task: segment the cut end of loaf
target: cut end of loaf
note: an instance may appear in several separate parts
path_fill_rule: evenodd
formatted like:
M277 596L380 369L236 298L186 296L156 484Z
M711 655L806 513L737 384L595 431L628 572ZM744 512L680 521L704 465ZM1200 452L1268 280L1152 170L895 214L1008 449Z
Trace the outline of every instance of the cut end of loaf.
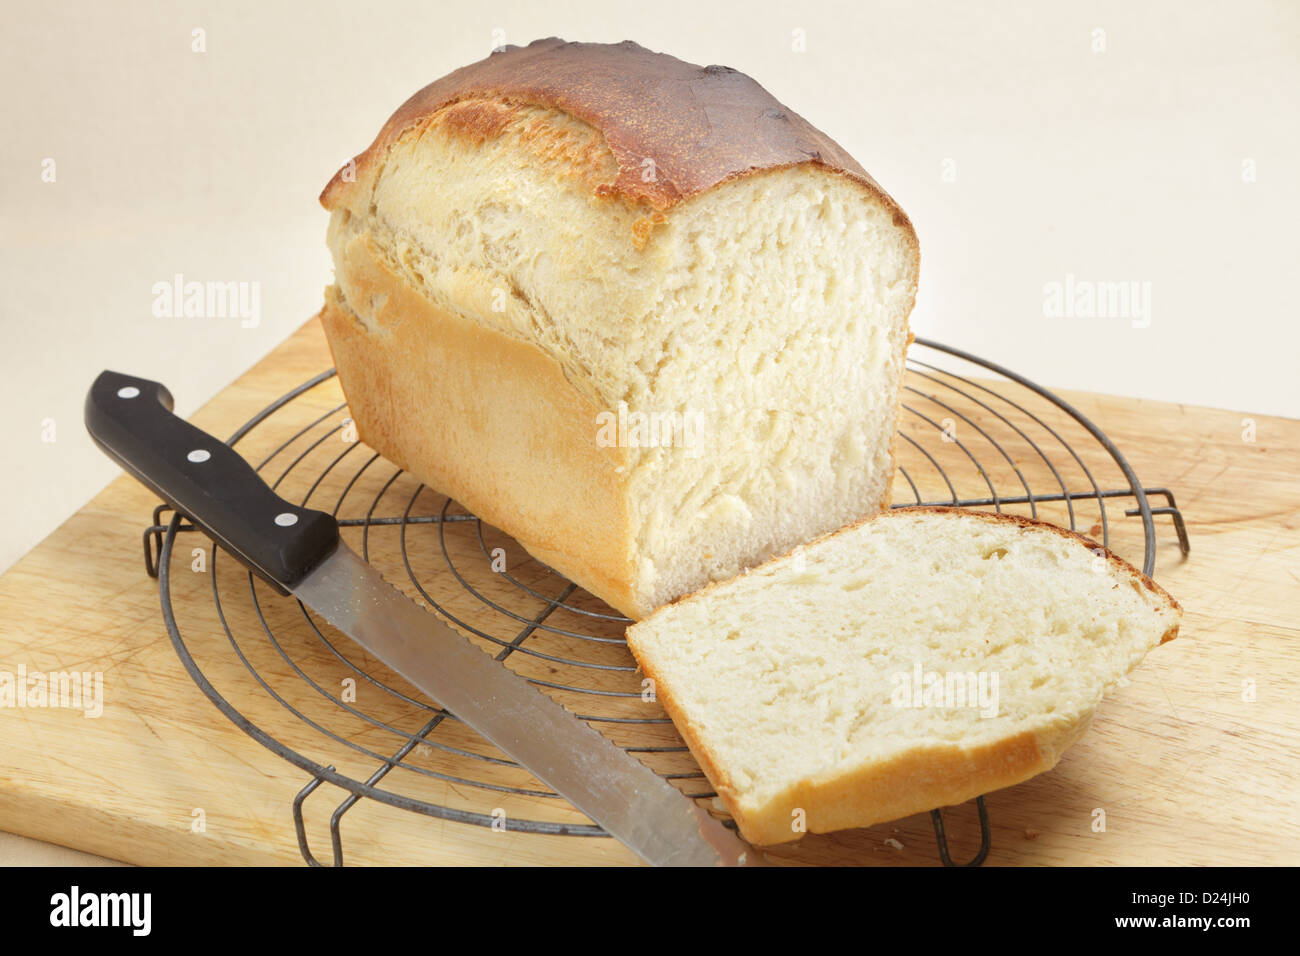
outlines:
M1176 635L1181 609L1169 595L1125 562L1076 534L1026 519L947 509L903 509L864 521L666 607L628 630L628 642L662 702L749 841L761 844L788 842L809 833L865 826L956 803L1016 783L1051 768L1087 727L1100 700L1152 648Z
M516 538L531 554L633 617L888 505L898 401L919 263L917 237L896 204L841 150L742 74L698 67L636 47L544 42L489 58L437 82L400 109L345 182L328 189L337 290L325 323L353 417L377 450ZM652 184L671 184L674 201L664 204L627 186L629 163ZM620 429L613 449L601 418L631 419L671 422L648 433Z

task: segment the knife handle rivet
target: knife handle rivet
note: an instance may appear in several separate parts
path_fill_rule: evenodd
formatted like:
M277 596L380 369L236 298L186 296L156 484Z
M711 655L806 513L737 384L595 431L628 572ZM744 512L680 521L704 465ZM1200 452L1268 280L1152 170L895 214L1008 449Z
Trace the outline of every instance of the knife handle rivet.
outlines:
M135 386L124 386L117 391L117 396L124 399L128 399L136 397L140 394L139 388Z
M288 527L296 524L298 520L298 515L291 513L285 512L277 515L274 520L276 525L283 527Z
M199 463L205 462L211 458L210 452L204 449L195 449L188 453L187 458L190 462Z

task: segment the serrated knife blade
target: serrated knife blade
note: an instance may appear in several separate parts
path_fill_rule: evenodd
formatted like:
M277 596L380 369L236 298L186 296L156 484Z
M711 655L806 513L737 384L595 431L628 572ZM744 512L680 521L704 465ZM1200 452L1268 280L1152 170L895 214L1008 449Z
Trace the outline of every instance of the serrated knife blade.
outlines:
M649 864L673 866L762 865L763 859L734 833L636 759L392 585L342 541L333 516L282 500L234 449L171 413L172 399L165 386L146 379L103 371L88 392L84 417L91 436L105 452L281 593L291 595L531 772Z

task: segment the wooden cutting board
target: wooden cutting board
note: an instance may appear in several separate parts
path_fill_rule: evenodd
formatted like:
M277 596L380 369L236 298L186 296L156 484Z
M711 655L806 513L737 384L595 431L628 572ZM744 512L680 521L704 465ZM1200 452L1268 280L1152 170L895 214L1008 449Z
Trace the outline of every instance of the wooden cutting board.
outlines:
M1169 517L1157 517L1157 578L1187 609L1180 639L1153 652L1102 708L1091 730L1051 773L989 796L993 864L1251 864L1300 862L1300 699L1300 421L1081 393L1067 396L1117 442L1146 486L1173 489L1190 533L1191 555L1182 559ZM263 747L219 712L186 672L163 627L157 582L145 575L140 536L157 501L134 481L121 476L0 579L0 672L102 672L104 704L98 718L70 708L0 708L0 828L138 864L278 864L302 862L292 817L292 801L312 776ZM396 682L358 680L292 602L255 587L197 534L177 534L172 587L176 619L195 663L259 727L303 753L363 780L430 716L427 703L403 697ZM512 667L562 686L616 687L598 726L624 743L680 744L669 723L627 724L648 714L625 650L616 641L576 649L569 620L598 621L602 606L562 585L492 528L476 541L472 523L452 521L441 539L425 525L403 568L392 525L366 531L372 559L392 581L425 581L429 595L495 652L501 646L497 604L518 609L522 586L573 605L546 621L551 652L515 655ZM340 823L345 862L361 864L624 864L636 860L611 840L496 830L420 815L366 798L347 811ZM581 825L582 818L553 797L515 793L537 788L528 774L481 759L491 750L462 728L445 724L379 785L471 813ZM197 413L196 424L224 438L273 400L332 364L321 331L313 320ZM770 854L793 863L934 864L937 855L927 814L863 830L809 838ZM385 486L394 469L380 460L345 491L350 502L379 501L375 516L438 514L443 500L406 476ZM306 837L318 858L330 859L329 816L348 794L326 782L303 802ZM441 560L463 568L500 547L516 584L487 573L469 580L478 596L456 583ZM974 805L945 811L954 857L969 858L977 844ZM1119 504L1109 511L1111 545L1140 563L1141 528ZM342 394L331 380L294 403L299 421L336 413ZM647 756L689 793L707 790L686 753ZM257 428L239 448L256 462L292 436L280 425ZM328 437L300 454L334 459L348 439ZM581 653L606 666L571 677L560 663ZM485 771L470 786L454 779L466 751ZM331 702L346 697L350 673L360 719ZM587 695L556 691L561 700L585 714ZM353 470L327 479L317 494L334 493ZM305 493L301 467L281 487ZM331 742L307 720L339 734L348 744ZM303 715L293 714L271 694L279 693ZM1061 505L1044 516L1067 521Z

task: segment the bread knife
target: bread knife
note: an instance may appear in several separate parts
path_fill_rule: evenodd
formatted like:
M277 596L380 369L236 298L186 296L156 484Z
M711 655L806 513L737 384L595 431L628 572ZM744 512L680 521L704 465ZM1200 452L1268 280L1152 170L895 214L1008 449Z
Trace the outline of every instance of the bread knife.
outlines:
M104 370L93 383L85 403L85 424L99 448L281 594L293 596L519 763L648 863L673 866L760 865L763 859L723 825L648 768L390 584L343 542L334 516L293 504L279 497L233 448L173 414L173 398L161 383Z

